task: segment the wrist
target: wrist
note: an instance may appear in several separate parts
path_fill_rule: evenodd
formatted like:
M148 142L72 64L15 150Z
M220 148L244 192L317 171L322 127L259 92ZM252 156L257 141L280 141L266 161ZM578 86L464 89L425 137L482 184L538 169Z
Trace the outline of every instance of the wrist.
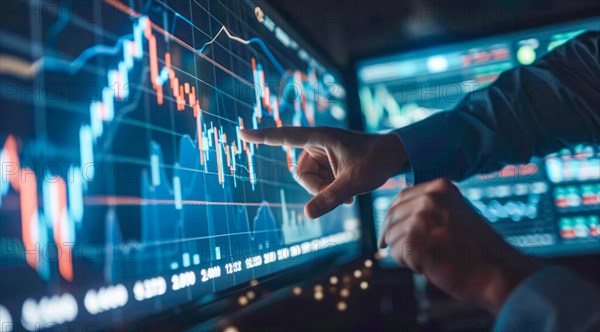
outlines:
M517 261L513 262L507 262L493 265L488 271L485 276L479 278L487 281L482 282L483 286L475 296L479 297L478 302L493 313L498 314L506 301L513 291L522 283L541 268L542 264L535 258L518 253Z
M380 141L378 144L382 149L381 154L384 158L390 177L398 175L408 170L408 157L403 143L398 135L392 132L384 134L380 134Z

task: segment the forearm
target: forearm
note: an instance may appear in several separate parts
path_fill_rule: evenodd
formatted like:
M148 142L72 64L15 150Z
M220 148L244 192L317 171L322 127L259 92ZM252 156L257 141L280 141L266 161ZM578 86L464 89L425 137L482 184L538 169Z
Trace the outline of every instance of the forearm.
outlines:
M546 267L531 276L515 289L505 302L494 327L493 331L523 331L527 330L546 331L597 331L600 326L600 295L598 288L566 270L556 267Z
M415 182L422 182L443 176L455 180L463 179L474 174L500 168L504 164L526 162L534 155L544 155L565 146L578 143L600 143L600 56L599 45L600 33L588 33L560 47L531 66L515 68L502 74L495 83L484 89L468 94L454 110L436 114L423 121L395 131L402 139L412 167Z

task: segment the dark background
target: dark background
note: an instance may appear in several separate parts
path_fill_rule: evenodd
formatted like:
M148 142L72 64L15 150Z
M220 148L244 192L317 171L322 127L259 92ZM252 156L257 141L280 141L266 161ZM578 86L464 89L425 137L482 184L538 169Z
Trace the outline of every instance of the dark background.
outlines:
M459 1L455 0L316 0L268 0L269 4L273 7L308 41L314 41L314 48L323 51L340 66L352 64L355 60L375 55L448 43L455 41L468 39L595 16L600 14L600 1L590 0L474 0Z

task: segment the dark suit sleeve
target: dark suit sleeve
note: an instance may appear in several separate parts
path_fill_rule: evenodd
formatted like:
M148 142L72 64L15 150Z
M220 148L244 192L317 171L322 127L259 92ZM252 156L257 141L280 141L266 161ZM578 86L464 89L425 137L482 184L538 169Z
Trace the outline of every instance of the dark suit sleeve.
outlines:
M574 274L562 268L548 265L532 275L520 284L509 296L505 302L497 318L492 330L496 332L517 331L599 331L600 325L600 291L596 286Z
M415 184L443 176L455 180L460 180L477 173L491 171L509 163L521 163L529 161L532 156L542 156L568 146L580 143L600 144L600 32L588 32L564 44L529 66L518 67L501 74L495 83L486 88L468 94L455 109L438 113L418 123L396 130L408 153Z

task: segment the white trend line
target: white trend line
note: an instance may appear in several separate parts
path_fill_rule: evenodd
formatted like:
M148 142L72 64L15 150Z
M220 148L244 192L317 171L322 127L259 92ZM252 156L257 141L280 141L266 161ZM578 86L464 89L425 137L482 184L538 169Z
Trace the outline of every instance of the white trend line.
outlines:
M213 39L203 45L202 49L204 49L209 45L215 42L222 32L225 32L230 39L234 40L246 45L250 43L250 41L241 38L236 36L232 35L225 26L222 26L218 33L213 37Z

